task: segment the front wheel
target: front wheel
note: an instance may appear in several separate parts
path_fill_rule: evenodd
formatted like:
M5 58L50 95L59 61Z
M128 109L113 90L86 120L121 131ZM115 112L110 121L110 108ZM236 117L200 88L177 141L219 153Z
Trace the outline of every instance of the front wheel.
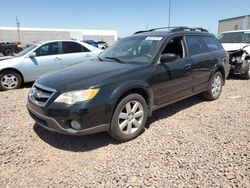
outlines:
M14 50L12 49L7 49L4 51L4 55L7 56L13 56L14 54Z
M128 141L133 139L137 137L142 131L146 123L148 115L148 111L147 104L145 100L141 95L137 94L130 94L120 101L115 110L112 118L111 125L109 132L110 135L116 139L120 141Z
M207 91L203 93L202 93L204 98L206 98L206 99L211 101L214 100L218 99L222 91L223 84L223 80L222 75L220 72L216 72L213 76L209 83L209 86Z
M13 71L5 71L0 73L0 91L4 91L9 90L20 88L22 84L22 80L21 76L17 73Z

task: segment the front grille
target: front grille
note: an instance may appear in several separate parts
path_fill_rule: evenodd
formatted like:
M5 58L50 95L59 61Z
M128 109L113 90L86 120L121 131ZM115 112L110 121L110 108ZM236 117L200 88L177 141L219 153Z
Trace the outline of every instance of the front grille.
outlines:
M39 106L45 106L46 104L56 91L55 90L41 85L35 84L34 84L31 89L29 95L29 99L35 104Z

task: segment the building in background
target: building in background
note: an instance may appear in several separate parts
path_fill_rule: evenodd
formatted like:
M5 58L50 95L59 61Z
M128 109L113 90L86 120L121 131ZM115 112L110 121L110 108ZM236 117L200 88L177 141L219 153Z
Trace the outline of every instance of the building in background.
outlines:
M53 40L67 39L82 40L87 40L104 41L111 45L112 44L117 40L117 31L115 30L98 30L76 29L64 29L42 28L27 28L21 27L20 30L19 34L20 38L20 42L23 44L29 44L40 41ZM0 42L18 42L18 32L16 27L0 27Z
M250 29L250 15L245 15L247 16L243 16L231 18L220 20L219 21L218 33L224 32L225 31L242 30L246 30Z

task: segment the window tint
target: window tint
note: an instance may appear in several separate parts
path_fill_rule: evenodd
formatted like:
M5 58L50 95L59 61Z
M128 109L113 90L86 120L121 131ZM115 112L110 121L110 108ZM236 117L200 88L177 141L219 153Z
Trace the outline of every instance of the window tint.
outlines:
M206 48L202 43L199 36L186 36L186 39L189 52L190 56L196 55L199 54L204 53L206 52Z
M81 45L75 42L63 42L62 45L64 54L65 53L74 53L85 52L89 52L89 50Z
M204 42L209 50L212 51L222 49L222 47L218 40L216 38L208 36L203 36L201 37Z
M36 52L36 56L41 56L50 55L54 55L58 54L58 43L56 42L52 42L54 43L49 43L42 46L35 51Z

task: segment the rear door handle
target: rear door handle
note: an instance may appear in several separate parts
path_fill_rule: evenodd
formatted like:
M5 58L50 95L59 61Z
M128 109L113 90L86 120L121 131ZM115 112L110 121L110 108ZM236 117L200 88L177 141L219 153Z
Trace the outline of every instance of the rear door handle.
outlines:
M185 64L185 69L189 70L190 68L191 70L191 64L187 64L186 66Z
M54 57L56 58L53 60L57 61L62 59L59 57Z

